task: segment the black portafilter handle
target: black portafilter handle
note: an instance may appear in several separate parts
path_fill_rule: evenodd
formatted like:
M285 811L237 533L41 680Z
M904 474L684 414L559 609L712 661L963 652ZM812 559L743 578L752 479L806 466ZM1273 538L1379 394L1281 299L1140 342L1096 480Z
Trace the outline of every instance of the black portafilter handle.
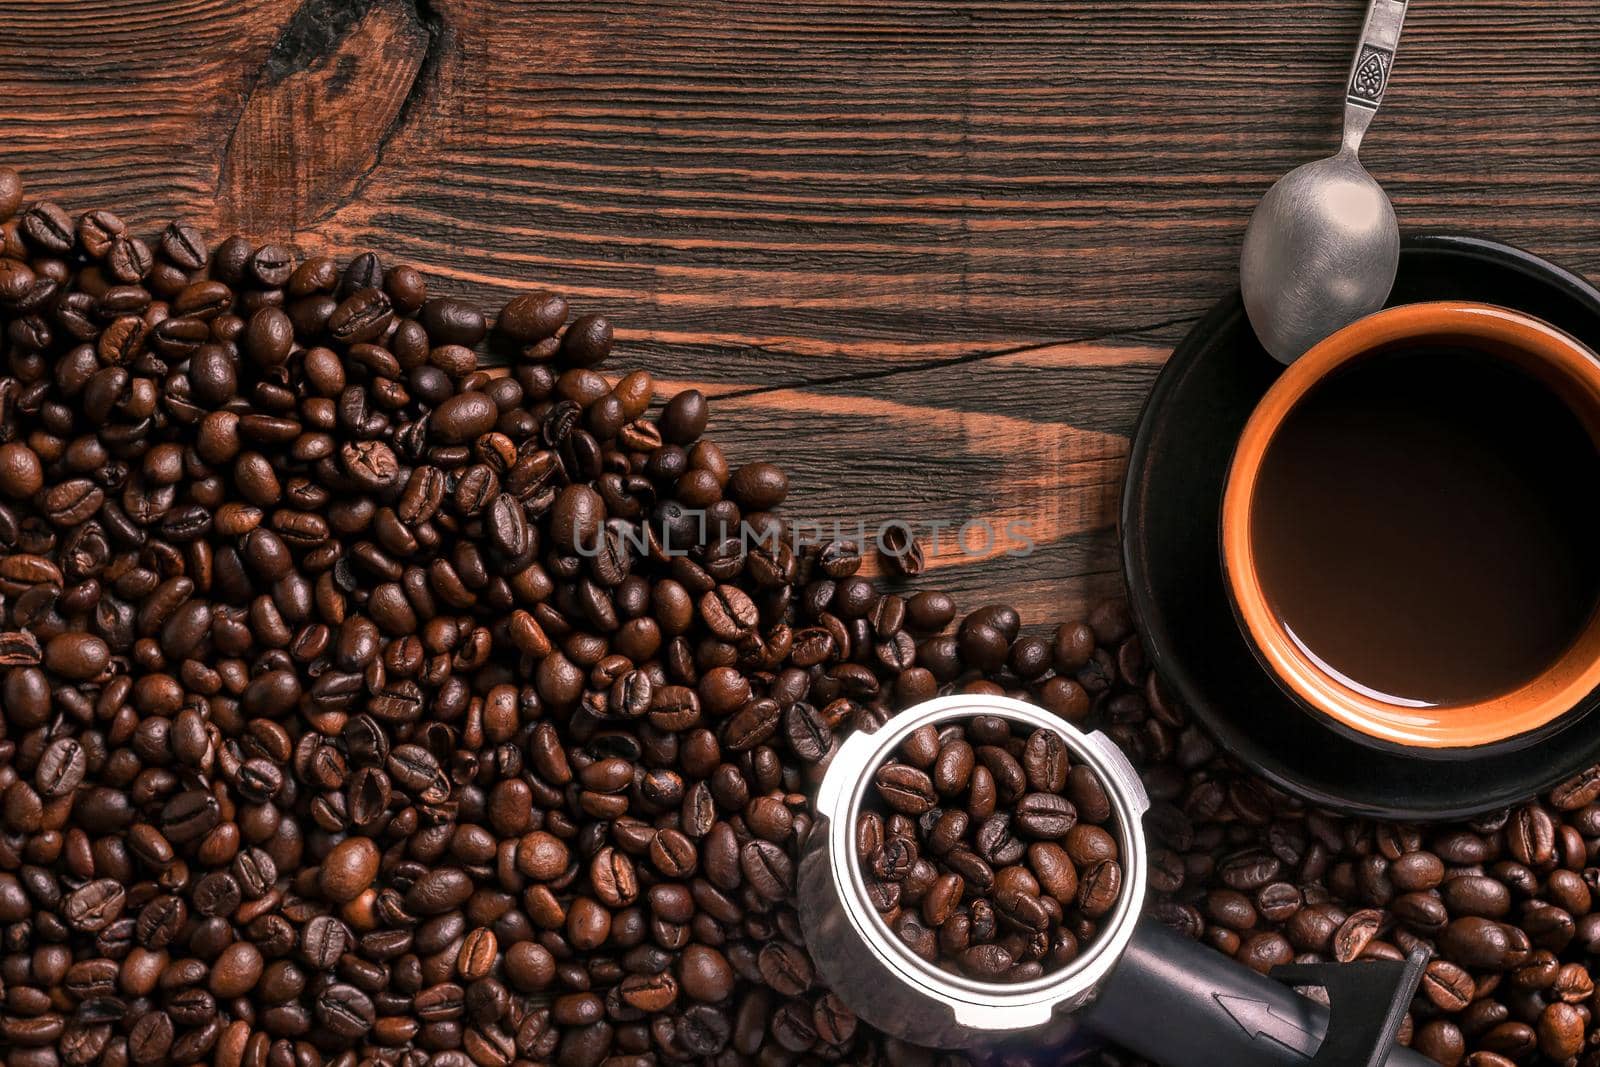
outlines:
M1410 960L1285 966L1266 977L1146 917L1141 920L1129 945L1082 1018L1090 1030L1165 1067L1432 1067L1435 1061L1393 1043L1427 959L1419 950ZM1329 993L1330 1008L1297 993L1290 984L1323 987Z

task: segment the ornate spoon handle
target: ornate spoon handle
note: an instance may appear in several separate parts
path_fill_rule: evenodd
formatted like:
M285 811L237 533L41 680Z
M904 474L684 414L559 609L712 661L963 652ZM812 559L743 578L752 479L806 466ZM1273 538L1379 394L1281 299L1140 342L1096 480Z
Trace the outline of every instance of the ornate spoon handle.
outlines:
M1367 129L1382 102L1407 11L1407 0L1371 0L1359 43L1355 52L1347 85L1344 122L1343 150L1353 155L1357 153Z

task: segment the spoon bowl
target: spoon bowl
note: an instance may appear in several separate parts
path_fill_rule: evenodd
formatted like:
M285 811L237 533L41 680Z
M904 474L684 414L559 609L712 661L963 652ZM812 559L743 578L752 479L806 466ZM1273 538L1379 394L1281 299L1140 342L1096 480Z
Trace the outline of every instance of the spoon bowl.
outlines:
M1278 361L1288 365L1325 337L1384 306L1398 269L1399 228L1388 196L1357 159L1361 142L1382 101L1406 12L1406 0L1371 0L1362 35L1351 66L1345 99L1342 149L1336 154L1296 168L1274 184L1253 213L1245 234L1240 263L1241 290L1248 317L1263 347Z
M1398 224L1389 198L1350 151L1300 166L1274 184L1253 213L1245 235L1241 259L1241 286L1247 313L1264 348L1286 365L1343 326L1380 309L1391 291L1398 268L1400 242Z

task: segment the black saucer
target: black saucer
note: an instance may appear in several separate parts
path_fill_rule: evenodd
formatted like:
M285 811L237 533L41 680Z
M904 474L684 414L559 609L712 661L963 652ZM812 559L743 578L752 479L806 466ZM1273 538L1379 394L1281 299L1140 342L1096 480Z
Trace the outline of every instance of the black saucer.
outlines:
M1153 386L1134 438L1121 511L1121 541L1132 609L1141 627L1147 656L1175 694L1234 756L1277 784L1317 804L1346 812L1402 819L1437 819L1463 816L1517 803L1600 759L1600 715L1591 714L1593 698L1531 740L1420 755L1355 739L1296 706L1263 670L1240 633L1224 590L1218 551L1218 516L1223 483L1238 434L1257 402L1282 369L1258 346L1236 293L1217 305L1179 345ZM1600 352L1600 292L1579 277L1524 251L1497 242L1453 235L1431 235L1406 238L1391 305L1442 299L1474 300L1508 307L1545 319Z

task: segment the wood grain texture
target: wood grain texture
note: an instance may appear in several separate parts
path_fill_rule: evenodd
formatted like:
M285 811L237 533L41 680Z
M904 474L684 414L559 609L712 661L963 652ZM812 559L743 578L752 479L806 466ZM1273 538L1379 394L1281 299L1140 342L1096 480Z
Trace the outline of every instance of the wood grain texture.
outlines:
M0 156L23 169L32 189L77 208L104 204L146 228L180 214L219 234L234 229L340 255L371 246L425 267L444 289L497 301L520 289L555 286L618 324L622 363L722 394L713 426L737 459L791 454L797 513L956 523L975 517L1035 517L1046 534L1032 557L942 558L926 580L952 583L966 603L1015 598L1033 619L1052 618L1115 586L1114 505L1127 432L1165 351L1232 282L1239 238L1250 208L1277 175L1333 146L1342 83L1364 0L1288 0L1282 3L863 0L727 3L704 0L14 0L0 8ZM1363 155L1410 229L1465 229L1525 245L1581 271L1600 271L1598 8L1588 0L1414 4L1389 93Z

